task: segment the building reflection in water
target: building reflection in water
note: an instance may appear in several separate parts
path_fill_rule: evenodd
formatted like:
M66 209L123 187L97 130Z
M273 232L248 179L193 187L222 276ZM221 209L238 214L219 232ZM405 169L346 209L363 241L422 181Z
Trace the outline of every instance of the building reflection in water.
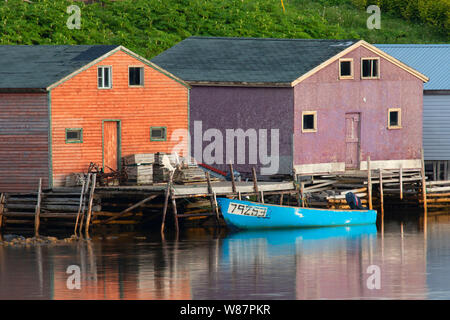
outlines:
M450 276L446 276L446 266L450 266L450 220L442 222L435 217L428 217L428 233L423 232L423 219L412 223L384 222L383 233L374 226L364 226L227 233L221 235L209 234L207 229L194 229L183 233L179 241L158 239L139 241L132 236L118 235L116 239L106 239L52 246L12 247L0 246L0 299L168 299L375 299L379 298L396 299L425 299L429 297L441 297L440 293L450 287ZM81 290L71 290L67 288L67 268L71 265L81 266ZM379 266L381 273L381 288L372 290L367 287L367 268L372 265Z

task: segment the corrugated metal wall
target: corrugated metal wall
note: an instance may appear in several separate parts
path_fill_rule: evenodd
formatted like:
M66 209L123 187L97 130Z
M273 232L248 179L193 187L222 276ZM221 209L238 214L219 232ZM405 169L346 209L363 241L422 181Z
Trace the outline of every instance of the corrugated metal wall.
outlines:
M19 192L24 191L37 190L39 177L43 178L44 187L48 187L48 112L47 93L0 93L0 192Z
M102 121L107 120L120 121L120 139L121 157L137 153L171 152L174 146L183 144L187 147L187 139L184 143L180 140L171 141L171 134L178 129L184 129L187 135L188 123L188 89L180 83L159 72L127 54L119 51L77 75L52 90L51 95L52 125L52 156L53 182L55 187L64 185L66 176L71 173L86 172L91 161L102 165L103 158L102 145L103 140ZM104 66L112 66L112 89L97 89L97 65ZM144 87L128 87L128 66L144 66ZM65 143L65 132L66 128L83 128L83 143ZM150 126L167 128L167 141L150 141Z
M423 104L424 104L423 121L423 136L424 156L425 160L450 160L450 93L447 95L424 95Z

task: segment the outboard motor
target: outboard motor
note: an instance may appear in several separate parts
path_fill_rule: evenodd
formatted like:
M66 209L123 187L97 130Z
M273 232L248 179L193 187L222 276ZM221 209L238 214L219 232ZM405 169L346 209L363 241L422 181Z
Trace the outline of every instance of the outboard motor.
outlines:
M367 208L363 206L360 198L353 193L352 192L348 192L346 195L346 201L352 210L367 210Z

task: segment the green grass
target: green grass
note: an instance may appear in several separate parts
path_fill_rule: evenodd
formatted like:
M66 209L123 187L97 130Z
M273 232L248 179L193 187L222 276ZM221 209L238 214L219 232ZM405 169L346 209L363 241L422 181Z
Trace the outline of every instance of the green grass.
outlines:
M126 0L113 2L105 1L89 5L79 2L75 2L81 9L81 29L67 29L66 22L70 15L66 11L68 5L73 4L65 0L33 0L32 4L17 0L4 1L0 0L0 44L121 44L146 57L151 58L187 37L194 35L215 36L297 38L363 39L371 43L441 43L449 41L443 33L439 33L429 25L409 22L382 12L380 30L369 30L366 26L366 21L370 14L356 7L351 0L284 0L285 12L279 0Z

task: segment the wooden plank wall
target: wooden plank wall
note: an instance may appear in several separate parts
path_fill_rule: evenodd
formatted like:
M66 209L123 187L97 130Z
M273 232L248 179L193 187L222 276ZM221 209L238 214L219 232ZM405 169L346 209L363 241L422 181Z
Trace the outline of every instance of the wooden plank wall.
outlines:
M49 167L48 166L48 112L47 93L0 93L0 192L19 192L24 191L37 190L39 178L43 177L43 189L48 186Z
M102 120L120 120L121 148L121 157L137 153L170 152L174 146L180 144L180 141L171 141L171 134L178 129L188 129L188 89L180 83L143 63L122 51L118 51L97 64L80 73L52 90L51 96L52 116L53 186L62 186L67 175L74 172L86 172L90 162L102 163ZM112 66L112 89L97 89L97 66ZM144 75L145 81L143 87L128 87L128 66L144 66ZM83 143L65 143L65 128L83 128ZM167 127L167 141L150 141L150 126L161 127Z

